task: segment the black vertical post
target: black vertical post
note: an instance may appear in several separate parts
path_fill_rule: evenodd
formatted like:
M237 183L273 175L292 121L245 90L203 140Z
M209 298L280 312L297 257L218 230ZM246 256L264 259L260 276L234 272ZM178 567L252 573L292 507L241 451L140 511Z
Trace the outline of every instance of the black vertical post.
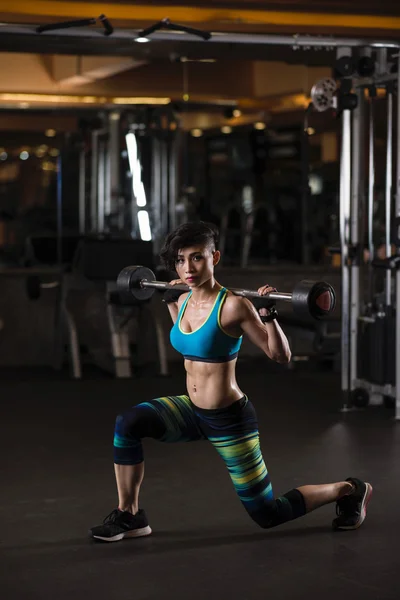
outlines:
M57 207L57 259L58 267L61 268L63 263L62 248L63 222L63 206L62 173L62 152L60 152L57 162L57 193L56 197Z
M309 200L310 196L309 179L309 161L310 163L308 124L308 114L312 107L311 102L305 112L301 135L301 178L302 182L301 189L301 205L300 210L301 216L300 220L301 224L300 240L301 248L301 265L308 265L310 261L309 254L309 242L310 242L308 234L309 229L308 225L309 211Z

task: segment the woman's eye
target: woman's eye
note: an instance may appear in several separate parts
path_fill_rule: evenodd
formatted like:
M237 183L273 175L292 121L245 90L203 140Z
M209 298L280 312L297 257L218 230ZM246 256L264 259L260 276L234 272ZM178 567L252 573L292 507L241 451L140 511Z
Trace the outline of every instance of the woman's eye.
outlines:
M202 257L200 254L199 256L195 256L194 259L195 260L197 261L202 259Z

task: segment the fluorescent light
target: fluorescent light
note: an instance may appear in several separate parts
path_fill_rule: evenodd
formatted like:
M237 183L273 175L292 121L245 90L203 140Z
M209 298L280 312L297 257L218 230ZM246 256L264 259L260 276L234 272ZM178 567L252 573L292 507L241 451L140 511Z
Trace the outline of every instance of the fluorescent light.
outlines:
M137 37L139 38L135 38L134 41L138 43L146 43L150 42L150 39L146 37Z
M135 134L131 132L125 136L128 154L128 159L131 173L133 174L135 170L135 167L137 159L137 143Z
M137 206L142 207L146 206L147 202L144 187L143 182L140 182L137 192L136 197Z
M141 207L146 206L147 202L144 186L141 177L141 172L142 170L141 163L138 157L138 148L135 133L131 132L125 135L128 154L128 158L130 169L132 176L132 185L133 193L135 197L137 205Z
M148 211L144 210L140 210L137 214L140 233L141 239L145 241L150 241L152 238Z

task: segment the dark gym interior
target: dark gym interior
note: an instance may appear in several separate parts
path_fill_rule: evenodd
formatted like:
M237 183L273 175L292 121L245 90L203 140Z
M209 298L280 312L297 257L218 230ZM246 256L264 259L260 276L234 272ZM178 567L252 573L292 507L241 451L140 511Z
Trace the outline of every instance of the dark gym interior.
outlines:
M285 600L332 599L398 600L398 565L400 429L400 339L400 138L399 53L400 9L392 2L341 2L238 0L140 3L54 0L40 3L0 3L0 55L3 60L0 87L0 436L3 455L0 492L0 596L8 600L87 599L112 600L173 598L251 600L267 597ZM221 459L208 441L173 444L144 439L146 467L140 500L153 531L151 536L108 544L94 540L88 532L119 504L113 466L113 432L117 414L150 399L188 393L182 357L170 344L172 322L162 295L178 273L163 265L159 255L167 235L183 223L207 221L218 227L221 259L214 273L218 283L247 297L268 283L276 290L269 296L292 353L287 365L272 361L245 336L237 363L237 382L256 408L262 452L276 496L299 486L339 482L354 476L374 487L365 522L353 531L334 531L335 502L270 530L259 528L243 510Z

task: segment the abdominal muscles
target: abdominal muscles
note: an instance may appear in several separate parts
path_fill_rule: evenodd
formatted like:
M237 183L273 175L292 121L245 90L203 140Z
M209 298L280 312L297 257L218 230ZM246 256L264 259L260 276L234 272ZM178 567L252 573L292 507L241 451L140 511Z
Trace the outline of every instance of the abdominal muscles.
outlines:
M238 386L235 375L235 368L237 359L222 363L209 363L185 360L185 367L187 374L187 388L189 397L194 404L202 408L211 409L219 408L227 406L238 400L244 395Z

